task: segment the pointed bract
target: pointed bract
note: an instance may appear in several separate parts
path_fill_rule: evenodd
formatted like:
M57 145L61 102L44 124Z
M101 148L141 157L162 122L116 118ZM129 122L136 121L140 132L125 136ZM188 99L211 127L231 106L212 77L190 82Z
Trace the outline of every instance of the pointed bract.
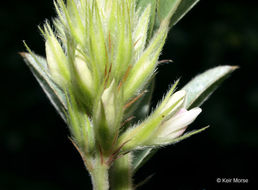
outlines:
M65 87L70 81L70 74L69 67L66 56L65 55L61 46L57 40L54 36L48 36L47 40L46 41L46 55L49 71L52 77L56 83L62 87Z

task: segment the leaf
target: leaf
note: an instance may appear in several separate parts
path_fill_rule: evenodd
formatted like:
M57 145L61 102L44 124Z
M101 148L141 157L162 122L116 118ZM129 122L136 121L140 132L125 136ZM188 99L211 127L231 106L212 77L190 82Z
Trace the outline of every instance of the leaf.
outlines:
M141 11L139 12L144 12L144 11L149 4L151 5L151 11L149 25L148 36L148 40L152 37L154 25L155 24L156 12L156 1L158 0L138 0L137 5L137 10Z
M65 117L67 110L67 106L65 94L52 80L49 76L47 72L47 63L45 59L44 58L33 53L20 53L20 54L23 58L42 88L53 105L64 121L66 122L66 117Z
M172 26L176 24L177 24L177 22L181 20L199 1L200 0L181 0L181 2L172 18L171 19L170 23L171 25Z
M186 100L185 105L187 109L190 109L194 107L198 107L202 105L209 97L218 87L232 72L238 68L237 66L218 66L203 73L197 76L193 79L186 85L182 88L187 91L186 96Z
M149 28L149 39L151 38L154 27L154 25L156 29L159 28L159 27L161 23L164 19L169 18L170 20L170 26L174 26L178 22L199 2L199 0L138 0L137 5L137 9L141 11L142 13L148 5L149 4L151 4L152 8L151 13L151 18Z
M198 0L157 0L157 16L155 26L157 29L160 25L160 24L164 19L169 18L170 20L170 26L174 26L180 20L200 1Z
M136 171L150 159L155 152L156 154L156 150L152 148L146 148L146 149L134 151L133 154L132 169L133 173L136 173Z
M162 22L163 20L168 18L171 19L178 8L182 1L183 0L158 0L157 3L157 13L156 26L159 26Z
M157 6L156 13L157 11L156 18L154 28L155 31L157 29L162 26L160 25L164 22L168 23L169 26L171 26L171 20L173 17L180 4L182 0L157 0Z

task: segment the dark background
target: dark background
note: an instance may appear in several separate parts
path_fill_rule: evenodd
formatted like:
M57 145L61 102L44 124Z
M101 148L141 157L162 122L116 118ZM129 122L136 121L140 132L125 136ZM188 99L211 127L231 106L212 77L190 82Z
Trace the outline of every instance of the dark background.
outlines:
M215 66L227 64L232 65L239 65L240 69L235 72L202 107L203 111L194 124L190 126L190 130L208 125L212 126L207 131L172 146L162 149L136 175L136 183L154 173L153 177L142 189L204 190L211 189L257 189L258 151L258 128L257 124L258 96L258 87L257 83L258 67L258 2L249 0L238 1L234 0L202 0L170 33L168 41L164 49L161 59L173 59L174 63L161 65L159 70L154 102L158 100L174 80L181 77L181 87L197 74ZM1 2L0 9L0 65L1 71L0 78L1 84L0 111L0 190L46 190L91 189L89 177L83 166L80 156L67 138L69 134L67 128L52 107L37 83L17 52L24 51L22 40L26 41L35 52L44 55L44 43L36 26L55 15L52 0L28 1L14 0L9 2ZM249 180L249 184L216 184L216 178L243 178ZM257 186L251 188L251 184Z

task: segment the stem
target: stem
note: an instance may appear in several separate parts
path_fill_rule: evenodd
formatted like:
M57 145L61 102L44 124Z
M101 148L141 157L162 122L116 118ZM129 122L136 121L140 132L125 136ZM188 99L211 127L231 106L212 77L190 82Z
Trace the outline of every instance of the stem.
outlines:
M113 166L112 166L110 175L111 187L112 190L132 190L132 174L131 163L132 157L131 153L129 153L120 158L115 161Z
M109 168L107 165L101 162L101 159L98 159L98 157L96 161L95 159L95 165L91 172L90 172L92 180L93 188L93 190L108 190L109 188L108 172Z

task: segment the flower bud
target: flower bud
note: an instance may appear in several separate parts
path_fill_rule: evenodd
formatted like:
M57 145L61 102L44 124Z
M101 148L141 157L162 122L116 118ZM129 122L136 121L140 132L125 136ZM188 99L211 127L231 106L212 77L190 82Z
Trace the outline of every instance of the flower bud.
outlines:
M201 108L195 107L197 108L194 108L189 111L183 108L173 117L166 121L160 125L156 135L157 138L166 138L170 140L171 140L178 137L179 136L184 132L188 125L190 125L197 117L201 112L202 111Z
M105 115L107 121L107 125L110 127L113 127L115 123L116 115L116 107L115 96L114 81L113 81L110 86L109 88L105 89L101 98L101 99L103 103Z
M61 46L58 41L54 36L51 35L47 37L46 42L46 56L49 70L52 77L55 82L59 85L63 87L67 85L68 81L70 81L70 73L67 59L65 55Z
M76 49L74 61L73 63L74 67L74 72L75 70L73 77L75 77L74 82L75 80L75 84L73 85L77 98L82 104L86 110L90 113L92 108L92 102L94 98L95 92L94 84L91 71L90 70L85 59L84 59L83 55L79 54L79 53Z
M114 140L119 131L120 124L122 119L123 107L119 98L122 95L119 95L117 91L117 87L115 81L112 81L112 82L108 88L104 90L99 102L95 113L93 114L94 118L94 127L97 139L99 142L104 152L108 152L111 147Z

